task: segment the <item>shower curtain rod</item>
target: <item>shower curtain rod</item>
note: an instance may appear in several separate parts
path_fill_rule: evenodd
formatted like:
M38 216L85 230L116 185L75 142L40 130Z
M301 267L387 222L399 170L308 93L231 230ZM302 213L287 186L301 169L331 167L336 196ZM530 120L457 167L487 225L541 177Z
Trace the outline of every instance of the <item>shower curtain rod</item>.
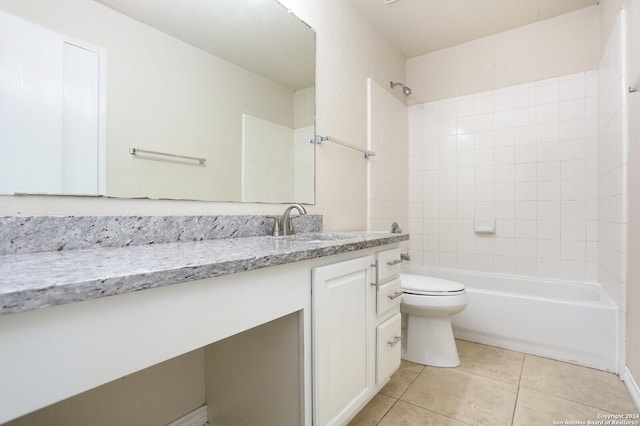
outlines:
M368 150L363 149L351 144L338 139L334 138L330 136L319 136L319 135L314 138L310 139L310 143L319 144L326 141L332 142L337 144L359 152L363 153L365 158L369 159L368 158L372 156L375 156L375 152Z

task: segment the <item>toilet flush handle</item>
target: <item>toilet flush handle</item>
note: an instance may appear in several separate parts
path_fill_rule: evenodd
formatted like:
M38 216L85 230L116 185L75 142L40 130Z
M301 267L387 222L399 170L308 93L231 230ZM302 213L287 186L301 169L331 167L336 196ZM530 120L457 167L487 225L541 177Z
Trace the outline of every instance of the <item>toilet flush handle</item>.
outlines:
M392 261L387 262L388 267L389 266L393 266L396 265L400 263L402 263L403 260L401 259L397 259Z

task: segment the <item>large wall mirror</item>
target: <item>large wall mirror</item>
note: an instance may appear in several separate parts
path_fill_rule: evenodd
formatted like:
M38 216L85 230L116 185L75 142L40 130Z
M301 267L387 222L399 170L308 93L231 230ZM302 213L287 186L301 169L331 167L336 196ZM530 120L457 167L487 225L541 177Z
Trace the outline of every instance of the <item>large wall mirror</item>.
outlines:
M278 203L315 203L314 145L308 142L314 136L315 86L315 32L274 0L0 0L0 193L104 195L108 197Z

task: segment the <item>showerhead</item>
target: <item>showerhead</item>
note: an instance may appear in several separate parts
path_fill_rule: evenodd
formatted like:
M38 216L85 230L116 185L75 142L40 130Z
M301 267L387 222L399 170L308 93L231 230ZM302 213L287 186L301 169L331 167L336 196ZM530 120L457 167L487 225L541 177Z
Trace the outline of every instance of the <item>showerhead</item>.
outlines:
M407 97L411 95L412 94L412 90L408 87L403 84L404 83L399 82L395 82L391 81L390 84L391 89L392 89L398 86L402 86L402 90L404 95Z

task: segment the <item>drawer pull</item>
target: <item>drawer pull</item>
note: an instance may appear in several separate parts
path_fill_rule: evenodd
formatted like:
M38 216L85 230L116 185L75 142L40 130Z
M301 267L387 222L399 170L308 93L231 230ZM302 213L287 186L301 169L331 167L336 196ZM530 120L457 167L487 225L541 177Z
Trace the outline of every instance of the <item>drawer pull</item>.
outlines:
M395 336L394 340L390 341L387 342L390 347L393 347L402 340L403 336L399 335L401 336Z
M393 295L389 295L388 298L391 300L393 300L401 296L404 293L401 291L395 291Z
M403 260L399 259L398 259L391 261L387 262L387 264L388 266L392 266L402 263Z

